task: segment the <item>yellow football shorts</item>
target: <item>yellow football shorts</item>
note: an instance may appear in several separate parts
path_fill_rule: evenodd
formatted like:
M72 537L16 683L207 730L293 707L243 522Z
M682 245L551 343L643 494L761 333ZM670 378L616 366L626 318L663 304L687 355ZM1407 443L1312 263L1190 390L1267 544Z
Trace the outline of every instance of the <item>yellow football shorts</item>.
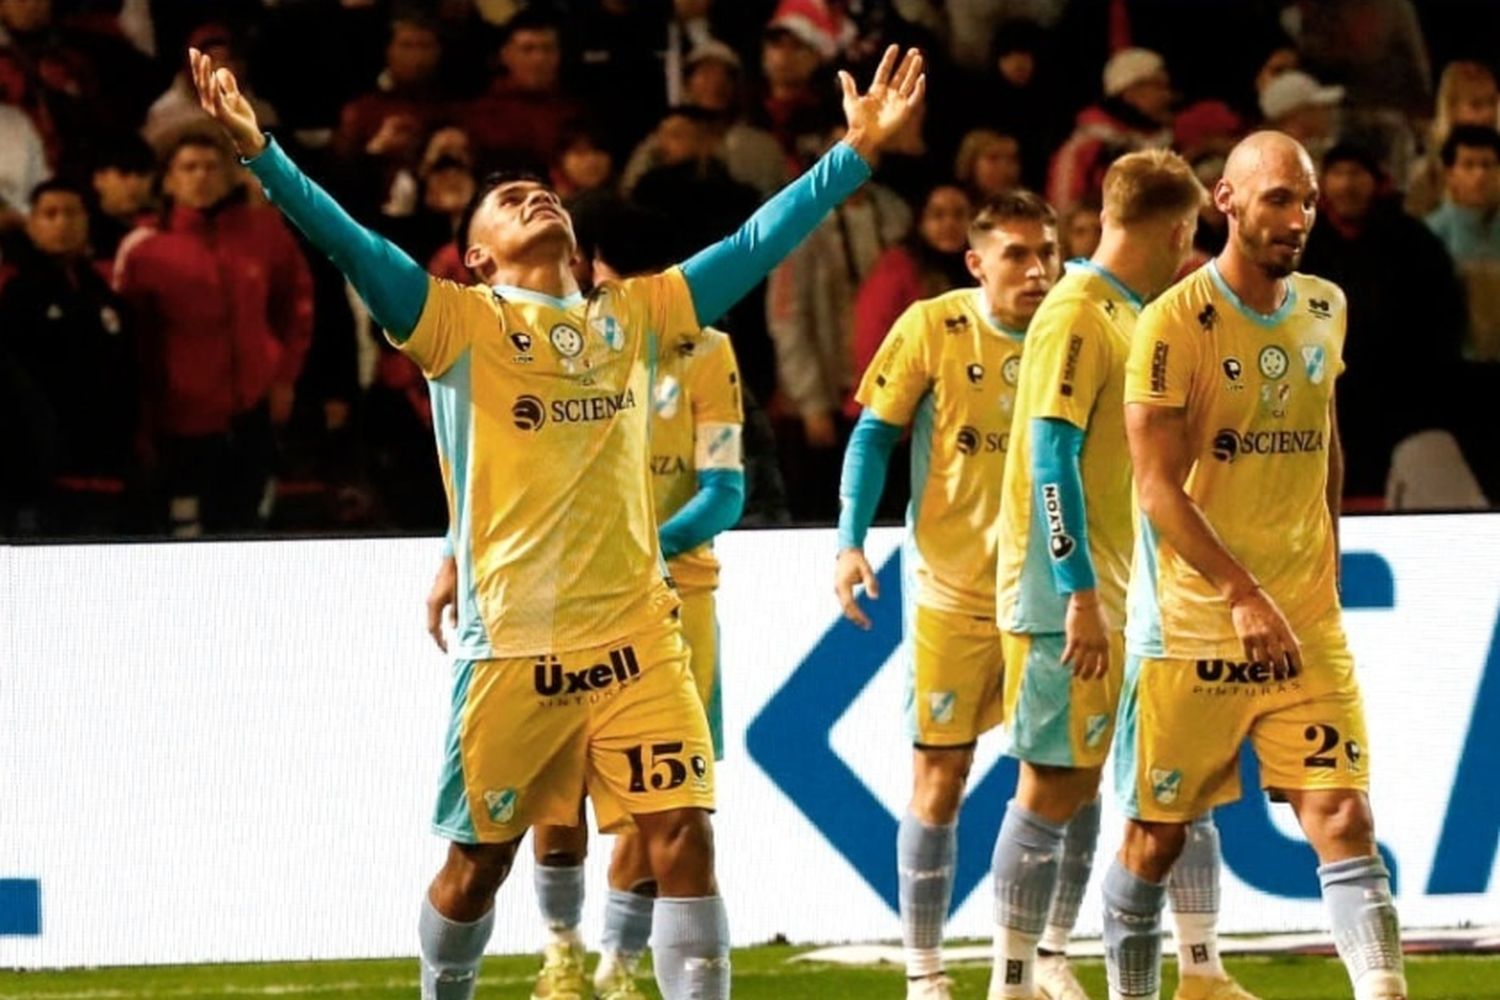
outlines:
M993 619L917 605L910 610L908 641L910 654L905 703L909 735L916 746L926 748L965 747L975 744L979 735L1000 724L1004 719L1002 693L1004 662L999 631Z
M716 599L714 590L702 590L681 593L681 619L683 635L689 649L689 666L700 698L706 712L716 760L723 760L723 724L722 693L719 670L719 631L716 613Z
M1006 632L1002 641L1007 668L1004 690L1004 712L1009 724L1011 757L1037 765L1073 768L1102 768L1110 749L1125 669L1124 640L1121 631L1110 634L1110 669L1104 677L1091 680L1076 679L1070 666L1060 663L1066 636L1055 633L1026 634Z
M1352 656L1337 620L1304 636L1302 668L1217 659L1195 660L1130 657L1116 738L1115 783L1126 815L1151 822L1185 822L1241 796L1238 762L1241 745L1248 737L1258 758L1263 789L1369 789L1369 761L1364 713Z
M688 667L688 654L676 616L609 646L539 657L456 662L447 750L433 826L438 835L462 843L499 843L519 838L533 825L576 825L584 792L592 799L600 830L609 833L630 827L630 815L690 807L714 809L714 751L703 707Z

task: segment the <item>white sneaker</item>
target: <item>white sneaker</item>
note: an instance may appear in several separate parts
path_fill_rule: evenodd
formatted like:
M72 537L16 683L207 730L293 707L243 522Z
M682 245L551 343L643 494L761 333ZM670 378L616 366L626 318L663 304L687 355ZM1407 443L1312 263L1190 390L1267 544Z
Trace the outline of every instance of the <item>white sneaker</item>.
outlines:
M1076 977L1066 955L1038 955L1034 973L1036 985L1041 995L1046 1000L1089 1000L1088 996Z
M907 1000L951 1000L952 994L953 981L945 975L941 974L923 977L918 979L908 979L906 996Z

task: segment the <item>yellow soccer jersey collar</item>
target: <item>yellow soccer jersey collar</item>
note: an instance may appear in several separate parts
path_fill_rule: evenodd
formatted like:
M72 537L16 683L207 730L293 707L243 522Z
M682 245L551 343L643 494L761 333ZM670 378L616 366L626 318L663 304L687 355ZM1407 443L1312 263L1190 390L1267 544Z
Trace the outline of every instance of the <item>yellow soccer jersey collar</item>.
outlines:
M1246 305L1228 284L1217 267L1217 260L1210 260L1206 266L1214 285L1223 296L1230 301L1243 316L1260 326L1270 328L1277 326L1287 317L1297 302L1295 287L1289 276L1286 282L1286 294L1282 302L1273 313L1267 314L1261 313Z
M492 286L493 293L499 298L519 302L527 302L560 310L566 310L583 302L584 298L581 292L576 291L567 296L560 298L519 286L499 284Z
M1080 257L1067 261L1064 265L1065 271L1086 271L1098 276L1109 284L1129 303L1139 312L1145 305L1144 300L1108 269L1087 258Z
M982 288L975 289L978 298L979 313L995 331L1015 341L1023 341L1027 331L1023 328L1019 329L1011 327L1001 322L996 316L992 309L986 293Z

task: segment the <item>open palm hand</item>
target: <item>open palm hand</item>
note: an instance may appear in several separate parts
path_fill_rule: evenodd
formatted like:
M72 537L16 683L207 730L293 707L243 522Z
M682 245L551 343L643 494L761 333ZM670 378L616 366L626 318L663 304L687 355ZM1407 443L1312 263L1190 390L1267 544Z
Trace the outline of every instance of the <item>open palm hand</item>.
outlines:
M852 76L847 71L840 71L839 78L843 93L843 108L848 125L847 142L863 155L868 156L880 150L908 121L923 102L926 83L923 57L917 49L910 49L901 58L899 46L891 45L884 53L869 89L861 95Z

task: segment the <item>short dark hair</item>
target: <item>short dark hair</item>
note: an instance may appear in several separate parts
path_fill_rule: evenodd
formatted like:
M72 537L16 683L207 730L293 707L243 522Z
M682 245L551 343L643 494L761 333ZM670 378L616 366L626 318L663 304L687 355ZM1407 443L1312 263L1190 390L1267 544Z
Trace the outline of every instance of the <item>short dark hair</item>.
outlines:
M980 205L969 227L969 241L971 246L1004 224L1015 221L1033 221L1056 228L1057 220L1055 209L1040 196L1026 189L1015 189L992 196Z
M115 137L98 148L93 158L92 170L96 172L111 169L127 174L153 174L158 166L156 154L138 135L124 134Z
M187 127L171 137L161 149L159 163L162 170L169 169L179 152L186 148L216 149L227 161L234 161L234 150L227 135L216 125L212 127Z
M1500 133L1492 126L1466 124L1453 126L1440 151L1441 162L1445 168L1451 168L1456 163L1459 148L1463 147L1493 150L1500 158Z
M533 7L522 10L505 23L501 30L500 48L509 43L516 34L522 31L550 31L561 36L561 23L558 17L546 10Z
M473 219L484 200L496 189L507 184L521 182L529 182L539 184L551 191L553 184L538 172L525 168L515 168L494 171L486 175L460 216L455 235L461 257L466 255L470 245L469 235Z
M54 177L43 181L35 185L30 192L29 205L34 209L43 196L50 194L70 194L76 196L87 205L87 198L82 186L68 179Z
M679 257L677 244L679 239L670 219L663 213L631 203L616 195L608 194L596 198L580 199L574 206L575 231L578 237L580 251L591 258L598 258L623 277L659 272L672 265Z

